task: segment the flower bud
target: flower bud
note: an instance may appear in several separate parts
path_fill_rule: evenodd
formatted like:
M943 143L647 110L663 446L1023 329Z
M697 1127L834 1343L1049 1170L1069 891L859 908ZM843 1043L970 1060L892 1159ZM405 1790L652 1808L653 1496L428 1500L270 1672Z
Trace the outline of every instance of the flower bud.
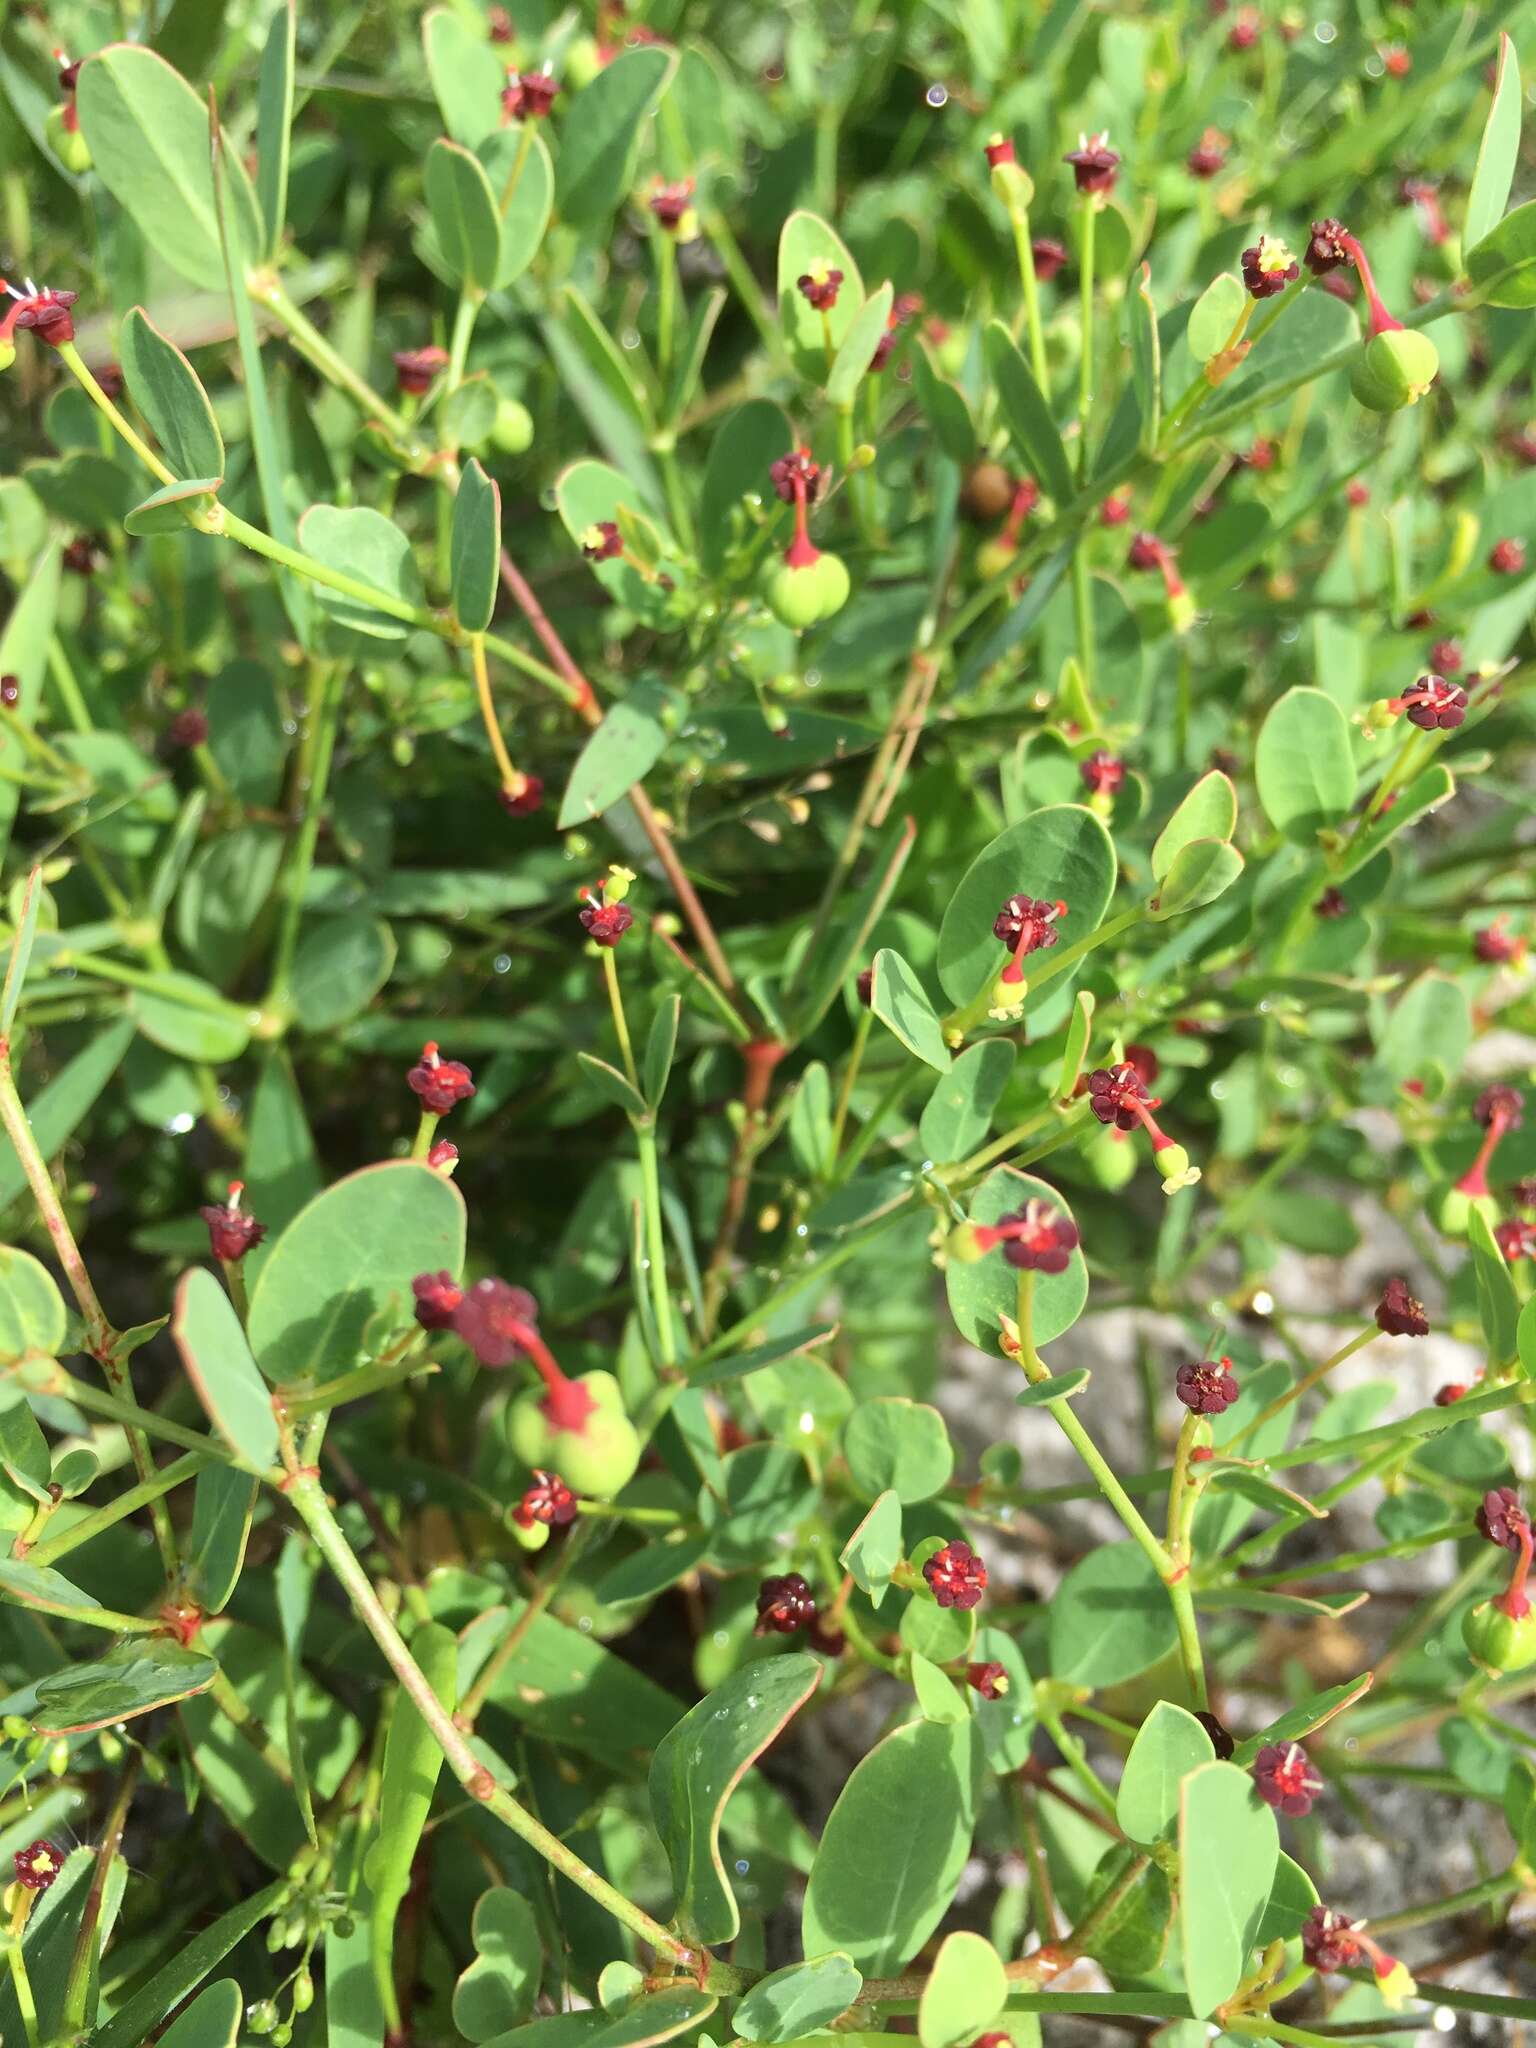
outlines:
M945 1248L948 1259L964 1264L977 1263L986 1253L977 1239L975 1226L969 1221L958 1226L949 1234Z
M1536 1608L1517 1618L1504 1611L1495 1600L1480 1602L1464 1615L1462 1630L1466 1646L1476 1662L1497 1673L1517 1672L1536 1662Z
M301 2013L309 2010L313 2004L315 1996L313 1978L308 1968L300 1970L292 1985L291 1994L293 2011Z

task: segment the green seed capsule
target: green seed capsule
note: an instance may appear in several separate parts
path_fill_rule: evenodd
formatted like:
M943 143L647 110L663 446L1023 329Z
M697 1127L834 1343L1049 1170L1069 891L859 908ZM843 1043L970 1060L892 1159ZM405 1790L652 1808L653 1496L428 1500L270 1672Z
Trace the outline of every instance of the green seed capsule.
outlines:
M250 2032L260 2035L270 2034L278 2024L279 2014L275 2003L269 1999L264 1999L251 2006L246 2012L246 2025Z
M292 2007L295 2013L307 2012L313 2004L315 1995L313 1979L308 1969L302 1969L294 1980L292 1988Z

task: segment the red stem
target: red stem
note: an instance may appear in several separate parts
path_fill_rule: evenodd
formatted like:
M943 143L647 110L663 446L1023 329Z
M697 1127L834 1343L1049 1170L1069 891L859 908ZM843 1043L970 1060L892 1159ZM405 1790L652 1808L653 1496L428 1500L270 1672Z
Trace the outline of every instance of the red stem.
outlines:
M1491 1118L1477 1156L1464 1174L1455 1184L1456 1190L1474 1199L1488 1196L1490 1191L1487 1179L1487 1169L1495 1149L1507 1127L1506 1120L1497 1113Z
M597 1405L590 1393L565 1376L534 1325L518 1320L509 1324L510 1333L528 1356L543 1380L547 1391L540 1405L555 1429L579 1431Z
M1512 1619L1521 1620L1531 1612L1531 1602L1525 1590L1533 1558L1533 1536L1529 1524L1515 1529L1519 1551L1509 1585L1504 1594L1496 1597L1493 1604Z
M1368 260L1358 240L1350 234L1343 234L1339 239L1360 275L1370 310L1371 337L1386 331L1400 331L1403 324L1388 312L1377 290Z
M798 471L792 476L795 510L795 527L794 534L784 556L785 565L794 568L810 567L819 559L819 552L809 538L807 512L807 492L805 478Z

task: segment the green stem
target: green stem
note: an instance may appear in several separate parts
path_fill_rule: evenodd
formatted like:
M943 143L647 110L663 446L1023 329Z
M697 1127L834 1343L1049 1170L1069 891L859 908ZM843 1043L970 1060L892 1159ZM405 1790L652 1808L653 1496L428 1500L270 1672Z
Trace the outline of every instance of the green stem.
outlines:
M498 203L499 214L505 219L522 177L531 149L537 124L532 118L523 120L517 151L509 174Z
M289 1007L291 970L303 912L304 899L315 859L341 708L341 664L315 661L310 669L308 781L303 793L303 813L281 884L281 906L268 989L267 1007L284 1013Z
M302 1471L290 1484L287 1495L398 1680L442 1750L445 1759L467 1793L512 1830L539 1855L643 1941L678 1964L697 1962L696 1954L621 1893L540 1822L481 1763L417 1665L338 1524L316 1475Z
M656 324L658 372L664 395L669 382L674 353L677 298L677 263L674 236L657 222L650 237L657 288Z
M1271 1402L1228 1443L1222 1447L1229 1453L1239 1452L1243 1444L1265 1424L1323 1380L1341 1363L1382 1334L1374 1320L1352 1339L1307 1373L1291 1387Z
M140 437L102 388L70 342L58 348L57 353L110 425L161 483L168 485L178 481L177 477Z
M770 314L766 300L723 214L715 208L700 209L700 224L704 235L715 251L730 282L757 330L777 370L784 374L793 375L794 369L777 323Z
M23 1953L23 1936L34 1893L19 1889L11 1916L8 1953L11 1978L26 2037L27 2048L38 2048L37 2010Z
M640 1122L637 1118L634 1124L642 1174L643 1216L650 1287L662 1365L667 1368L676 1368L677 1356L670 1295L667 1276L656 1133L653 1121Z
M845 1068L833 1117L831 1143L831 1158L834 1169L842 1145L851 1099L873 1023L873 1011L865 1007L860 1013L855 1029L854 1039Z
M205 1453L189 1452L154 1473L153 1477L128 1489L104 1506L79 1518L52 1536L32 1546L25 1555L26 1563L40 1568L88 1542L137 1511L170 1492L217 1460Z
M1027 210L1019 209L1010 213L1022 291L1023 306L1033 374L1042 396L1049 402L1050 390L1036 273Z
M1096 227L1098 200L1095 194L1084 194L1080 259L1080 307L1081 353L1079 371L1079 429L1078 472L1080 481L1086 484L1089 472L1089 433L1094 396L1095 342L1095 313L1094 282Z
M1082 1743L1066 1728L1059 1714L1042 1710L1038 1718L1051 1735L1074 1777L1095 1806L1113 1823L1116 1819L1116 1801L1088 1762Z
M247 287L250 297L274 315L286 329L299 350L325 378L351 398L367 420L381 425L396 443L409 442L410 426L388 401L348 364L289 297L276 278L265 272L248 277Z
M465 286L459 298L449 345L449 361L446 369L443 389L445 397L451 394L463 383L468 352L478 314L485 294Z
M607 948L602 951L602 963L606 988L625 1073L632 1087L641 1092L618 976L615 949Z
M1499 1902L1525 1888L1522 1878L1511 1870L1421 1906L1406 1908L1384 1916L1371 1915L1370 1926L1372 1934L1395 1933L1426 1925Z

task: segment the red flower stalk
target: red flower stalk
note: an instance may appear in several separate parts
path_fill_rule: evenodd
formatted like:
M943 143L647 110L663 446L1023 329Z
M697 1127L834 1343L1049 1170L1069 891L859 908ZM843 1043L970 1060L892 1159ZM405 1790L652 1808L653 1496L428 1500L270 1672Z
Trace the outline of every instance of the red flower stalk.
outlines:
M535 1467L533 1473L534 1484L526 1490L512 1518L520 1526L526 1529L538 1524L555 1527L566 1526L576 1518L578 1511L576 1496L559 1476Z
M1033 952L1053 947L1060 940L1055 923L1069 914L1067 903L1016 895L1007 899L997 914L993 928L994 937L1010 948L1011 958L999 978L1010 985L1024 981L1023 959Z
M993 1700L1003 1697L1009 1692L1011 1682L1004 1666L995 1661L969 1663L966 1668L966 1678L968 1685L984 1699Z
M1106 194L1113 188L1121 161L1120 154L1109 147L1107 133L1101 133L1091 138L1080 136L1079 147L1064 156L1063 161L1072 168L1077 189L1080 194L1095 195Z
M1533 1536L1530 1518L1512 1488L1498 1488L1487 1493L1475 1517L1479 1534L1516 1554L1510 1584L1503 1593L1495 1597L1492 1604L1513 1620L1522 1620L1532 1611L1527 1586L1536 1541Z
M800 1573L789 1573L779 1576L771 1576L762 1582L756 1597L758 1617L753 1634L794 1634L813 1625L817 1618L816 1600L812 1588Z
M237 1263L266 1237L266 1226L242 1210L243 1181L231 1181L227 1201L224 1205L203 1205L199 1212L208 1227L211 1253L222 1262Z
M1112 796L1123 786L1127 773L1126 762L1101 747L1081 762L1079 772L1086 788L1094 794Z
M1439 204L1437 187L1433 182L1419 178L1405 178L1400 189L1404 202L1414 205L1426 240L1434 246L1442 245L1450 239L1450 231Z
M26 1848L15 1853L13 1861L16 1881L28 1891L38 1893L48 1890L57 1878L63 1866L63 1854L47 1839L38 1839Z
M1256 1790L1265 1803L1289 1817L1302 1817L1309 1813L1316 1798L1324 1788L1324 1780L1298 1742L1265 1744L1258 1752L1251 1767L1251 1773Z
M1228 139L1220 130L1209 126L1204 132L1200 142L1191 149L1186 160L1187 168L1192 175L1203 180L1212 178L1224 169L1230 144Z
M1041 282L1050 282L1065 265L1068 255L1066 247L1060 240L1050 237L1032 238L1031 251L1037 278Z
M1359 274L1369 309L1369 332L1372 337L1384 332L1401 331L1404 325L1388 312L1377 290L1368 260L1357 238L1345 230L1336 235L1338 242ZM1318 228L1314 223L1314 238Z
M979 1602L988 1582L988 1572L984 1561L962 1540L957 1539L948 1543L926 1561L922 1568L923 1575L939 1606L964 1611L974 1608Z
M1025 477L1016 483L1007 515L999 536L1003 542L1011 546L1016 545L1025 520L1038 503L1040 494L1038 486L1032 478Z
M1195 1415L1213 1415L1222 1413L1239 1398L1240 1389L1229 1357L1224 1356L1217 1361L1187 1362L1178 1368L1175 1383L1175 1393L1180 1402Z
M1020 1210L1004 1216L994 1225L969 1225L972 1243L978 1255L1002 1245L1005 1260L1016 1269L1055 1274L1065 1271L1081 1236L1074 1221L1045 1201L1032 1197Z
M1464 721L1469 700L1466 690L1439 674L1430 673L1420 677L1414 685L1400 696L1388 700L1388 708L1394 712L1406 712L1410 722L1424 730L1453 730Z
M78 293L39 287L28 277L23 290L0 278L0 288L16 302L4 325L4 334L7 339L12 328L33 330L39 340L57 349L73 342L75 331L70 310L78 297Z
M554 1430L579 1431L598 1406L589 1390L565 1375L537 1330L537 1303L527 1291L490 1276L467 1291L453 1316L453 1327L482 1365L498 1370L524 1357L532 1363L547 1389L540 1406Z
M1485 1127L1485 1136L1471 1165L1455 1184L1456 1191L1474 1199L1486 1197L1490 1194L1487 1170L1499 1141L1509 1131L1519 1127L1523 1118L1523 1103L1518 1091L1506 1085L1496 1085L1482 1092L1474 1105L1473 1116Z
M464 1299L463 1291L447 1271L419 1274L413 1278L412 1287L415 1298L415 1319L421 1328L431 1331L455 1328L455 1316Z
M1398 1336L1422 1337L1429 1334L1430 1325L1423 1305L1411 1292L1405 1280L1399 1276L1387 1279L1375 1313L1376 1324L1383 1333Z
M447 366L449 359L448 351L434 344L416 349L395 352L393 358L396 372L398 390L402 395L421 396L427 392L438 373Z
M777 495L794 505L794 532L783 557L785 565L792 568L808 568L820 559L820 552L809 537L807 509L819 488L821 477L820 467L811 457L808 449L803 446L792 454L781 458L771 466L770 473Z
M525 74L509 69L506 84L501 96L505 120L537 120L548 116L560 88L558 81L547 71Z
M424 1047L419 1061L407 1074L408 1085L421 1100L423 1112L435 1116L441 1116L475 1093L470 1069L461 1062L443 1060L436 1042L428 1042Z

